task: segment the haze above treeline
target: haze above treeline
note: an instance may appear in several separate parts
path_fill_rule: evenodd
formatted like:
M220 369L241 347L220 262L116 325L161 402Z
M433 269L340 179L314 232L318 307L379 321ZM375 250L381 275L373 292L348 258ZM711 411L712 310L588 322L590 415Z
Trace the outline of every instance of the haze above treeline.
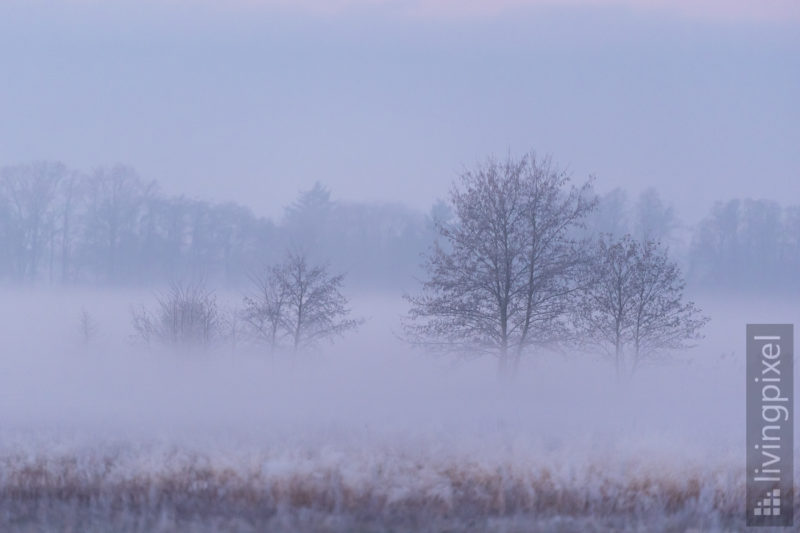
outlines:
M144 1L3 0L0 4L0 63L4 68L0 94L0 164L56 159L81 169L121 162L133 165L146 179L157 179L165 192L239 203L277 220L296 193L322 181L337 199L357 201L397 201L426 212L434 198L444 196L453 177L488 154L521 153L533 147L570 167L576 176L598 175L604 192L622 186L633 196L654 186L685 221L695 224L717 200L732 197L800 198L800 110L796 96L800 91L798 2L734 2L605 0L545 1L318 0Z
M410 290L419 276L422 256L436 240L436 221L447 223L454 216L447 198L431 200L427 213L398 203L343 202L322 182L286 201L283 215L276 219L258 215L237 203L217 203L162 193L158 183L141 176L131 167L120 165L81 172L55 162L36 162L0 168L0 280L7 284L138 286L158 285L182 279L200 279L220 287L241 287L255 274L290 251L298 251L345 274L348 286L366 289ZM588 217L582 238L605 233L662 241L682 267L692 288L734 291L797 288L800 265L800 205L783 205L775 200L722 198L698 224L688 226L677 217L675 206L666 202L654 187L635 195L617 187L603 193L602 178L593 183L600 203ZM574 184L583 182L586 177L572 175Z

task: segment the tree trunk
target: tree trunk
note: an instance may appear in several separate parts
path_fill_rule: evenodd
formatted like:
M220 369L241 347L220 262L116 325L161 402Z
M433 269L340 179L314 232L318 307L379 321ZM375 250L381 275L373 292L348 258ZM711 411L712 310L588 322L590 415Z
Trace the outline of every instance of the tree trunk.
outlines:
M503 340L500 349L498 364L498 378L502 381L507 381L510 375L508 348L506 340Z

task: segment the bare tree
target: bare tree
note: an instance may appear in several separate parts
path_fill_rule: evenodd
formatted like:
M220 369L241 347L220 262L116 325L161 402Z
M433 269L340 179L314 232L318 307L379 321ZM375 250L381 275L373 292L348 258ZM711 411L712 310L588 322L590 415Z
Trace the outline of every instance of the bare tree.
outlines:
M79 331L81 342L84 347L88 347L93 341L98 329L98 325L94 319L85 308L81 310L79 324Z
M165 294L157 296L156 310L150 311L143 308L133 312L133 324L138 338L148 344L158 343L167 346L193 348L207 348L220 337L222 324L216 298L200 281L195 283L173 283Z
M84 228L86 232L84 239L88 254L94 259L97 268L112 282L118 279L122 253L128 241L132 240L142 201L147 185L143 183L132 168L120 164L110 168L98 168L87 181L87 223Z
M73 249L73 241L76 233L75 229L78 210L78 206L81 202L84 185L84 177L74 172L69 172L61 182L58 206L58 227L60 251L61 282L65 283L69 280Z
M594 259L585 270L586 282L575 309L576 313L575 322L578 328L580 340L584 343L599 346L614 362L617 374L621 375L625 345L630 335L632 317L635 309L636 281L636 259L639 244L627 235L617 242L610 233L597 240Z
M347 299L339 292L345 275L330 275L324 265L313 266L308 264L304 255L291 252L280 270L283 288L287 297L286 320L294 350L312 347L320 341L334 337L357 327L359 321L347 318L351 311L347 306Z
M632 375L643 360L656 357L668 351L689 348L692 341L702 337L700 331L708 321L694 304L683 300L684 282L679 267L669 259L666 249L654 241L639 242L627 235L619 239L608 236L599 239L596 245L593 262L587 269L579 304L576 308L575 322L582 338L588 343L601 347L614 361L618 377Z
M599 196L598 195L596 207L586 218L587 233L595 236L603 234L611 234L617 236L621 236L629 232L630 221L631 217L628 195L624 189L618 187Z
M347 300L340 291L344 275L330 275L325 265L310 265L304 255L290 252L283 263L270 267L262 277L253 277L258 293L245 298L245 318L256 332L258 337L273 349L277 348L282 340L286 340L294 351L311 348L322 341L342 334L357 327L360 321L349 318L350 310L347 306Z
M51 247L55 213L54 206L59 184L66 173L66 167L59 163L38 162L33 164L3 168L0 172L0 197L4 198L9 213L5 247L10 247L15 258L15 276L19 279L35 280L49 243Z
M224 344L232 352L236 352L241 342L248 330L248 324L243 319L243 311L237 307L221 306L218 315L217 340Z
M663 202L659 194L654 188L648 188L640 194L636 203L636 216L633 231L637 238L642 242L652 241L668 243L672 241L675 230L678 229L679 224L673 208Z
M503 163L492 159L461 176L460 182L452 190L450 200L454 213L452 223L437 223L439 237L425 263L428 276L419 295L406 297L412 306L404 328L412 342L463 354L490 354L498 357L501 373L514 372L523 354L538 346L552 345L564 339L568 332L565 321L576 286L578 269L583 261L582 247L571 236L596 203L588 182L580 187L570 187L567 173L555 167L548 158L540 159L530 153L519 159L507 158Z
M703 337L701 330L711 319L701 314L701 310L691 301L684 301L683 294L686 285L678 265L669 259L667 250L654 241L649 241L640 246L640 252L637 263L633 337L633 358L632 373L643 359L656 356L667 350L682 350L693 346L692 342Z
M256 289L255 293L244 298L243 318L258 341L267 344L272 352L274 351L285 332L286 326L286 308L288 304L288 292L279 266L271 266L261 275L251 275L251 280Z

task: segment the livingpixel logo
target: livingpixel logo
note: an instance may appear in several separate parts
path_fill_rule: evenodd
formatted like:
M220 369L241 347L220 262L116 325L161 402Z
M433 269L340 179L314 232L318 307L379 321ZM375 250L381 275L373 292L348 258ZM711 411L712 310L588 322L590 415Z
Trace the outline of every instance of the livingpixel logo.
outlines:
M793 526L793 497L794 483L793 476L794 422L793 403L794 399L793 338L793 324L748 324L747 329L747 385L746 389L747 475L746 493L748 526Z

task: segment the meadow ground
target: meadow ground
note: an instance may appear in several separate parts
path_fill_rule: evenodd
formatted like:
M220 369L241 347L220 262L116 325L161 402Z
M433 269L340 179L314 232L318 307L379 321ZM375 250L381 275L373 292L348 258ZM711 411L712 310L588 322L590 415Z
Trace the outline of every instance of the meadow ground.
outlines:
M456 364L412 352L395 338L397 308L372 300L358 302L366 321L362 332L299 362L243 349L201 354L150 353L128 343L128 304L142 294L74 296L28 295L3 310L2 337L8 340L0 364L0 532L195 532L330 531L667 532L744 530L744 323L759 321L797 321L791 302L778 309L767 302L713 302L707 340L675 360L644 367L631 383L618 383L607 363L581 354L545 354L525 365L512 383L498 380L492 360ZM82 306L98 319L98 336L90 346L80 346L76 328Z

